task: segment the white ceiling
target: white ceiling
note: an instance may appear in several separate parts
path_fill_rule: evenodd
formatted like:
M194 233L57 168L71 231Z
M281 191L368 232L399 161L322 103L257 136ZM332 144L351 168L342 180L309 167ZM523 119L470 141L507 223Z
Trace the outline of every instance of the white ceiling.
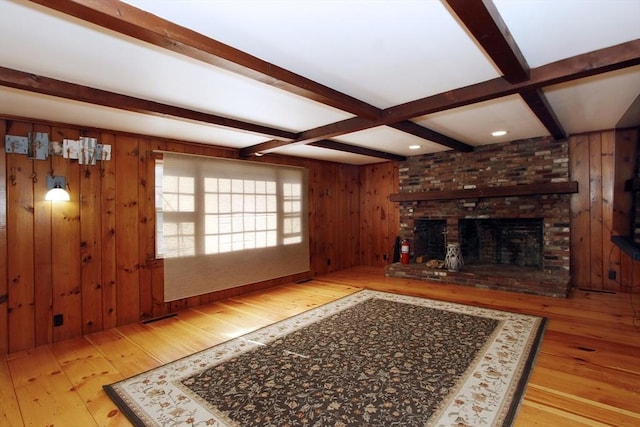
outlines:
M444 2L436 0L185 0L181 1L127 0L127 3L382 109L500 77L501 72ZM352 114L108 30L25 0L0 0L0 66L103 90L298 133L351 118ZM640 0L493 0L496 7L531 69L573 56L640 39ZM269 141L272 137L182 119L153 116L63 99L0 85L0 115L19 116L239 148ZM570 134L613 128L640 94L640 65L548 87L542 89L565 131ZM416 123L472 146L549 135L548 131L520 97L516 94L411 119ZM331 138L339 142L405 156L448 150L449 148L387 126L380 126ZM379 158L299 144L278 148L277 153L356 164L385 161ZM501 138L490 137L491 130L504 129L509 133ZM409 150L408 145L421 144L420 150Z

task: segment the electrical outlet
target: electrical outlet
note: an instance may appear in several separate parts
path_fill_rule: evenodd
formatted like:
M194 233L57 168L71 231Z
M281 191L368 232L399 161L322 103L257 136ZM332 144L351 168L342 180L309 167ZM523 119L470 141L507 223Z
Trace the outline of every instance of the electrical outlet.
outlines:
M53 316L53 326L56 327L62 326L64 321L63 319L63 315L61 314L57 314Z

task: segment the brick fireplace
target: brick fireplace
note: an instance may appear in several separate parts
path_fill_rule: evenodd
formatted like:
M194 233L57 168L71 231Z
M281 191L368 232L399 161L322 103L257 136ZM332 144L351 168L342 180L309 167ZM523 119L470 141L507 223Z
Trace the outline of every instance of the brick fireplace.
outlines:
M566 297L569 289L570 273L570 200L568 158L568 143L555 141L549 138L539 138L477 147L473 152L465 153L450 151L409 158L400 165L399 190L398 194L400 218L400 238L409 240L411 247L411 263L406 265L395 263L386 267L386 276L405 277L551 296ZM443 258L445 243L460 242L466 266L458 272L426 267L426 261Z

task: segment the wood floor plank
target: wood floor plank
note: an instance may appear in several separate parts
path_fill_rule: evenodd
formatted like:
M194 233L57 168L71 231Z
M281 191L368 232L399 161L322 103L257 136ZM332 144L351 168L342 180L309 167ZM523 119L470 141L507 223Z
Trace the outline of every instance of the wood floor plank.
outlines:
M548 406L534 402L526 401L521 406L515 426L532 427L551 427L611 427L615 424L597 422L591 418L553 407Z
M130 340L116 329L91 334L85 337L118 371L125 378L136 374L159 366L162 362L140 347Z
M640 320L634 318L639 311L638 302L632 305L627 295L574 290L567 300L488 290L399 278L387 278L378 267L358 267L316 277L304 283L293 283L181 311L174 317L147 324L135 323L29 351L9 355L0 366L0 425L63 425L67 426L104 425L128 425L101 389L103 384L128 377L270 324L365 288L542 316L548 319L547 327L525 395L514 426L640 426Z
M636 426L640 425L640 415L636 413L591 400L582 398L535 384L529 384L527 391L527 401L543 405L548 408L553 408L567 412L569 407L574 415L578 415L583 418L582 414L588 413L588 418L592 421L610 425L621 426Z
M564 394L570 394L581 399L586 399L613 407L635 412L639 410L640 395L627 391L620 390L616 385L612 383L611 379L603 377L599 380L582 377L551 369L536 365L530 378L529 383L547 389L552 389Z
M167 363L184 357L196 351L197 347L193 346L189 342L181 340L175 341L160 333L157 330L138 323L134 323L118 327L118 331L124 335L131 341L153 357L163 363Z
M5 426L24 426L21 415L17 397L13 385L13 383L6 358L3 358L0 362L0 425Z
M119 426L128 424L128 420L117 408L113 402L103 391L103 385L112 383L125 378L89 341L83 338L79 338L51 345L51 350L62 369L73 385L74 389L83 400L87 408L98 424L102 426Z
M42 346L34 349L11 355L8 359L8 363L13 380L16 394L20 404L25 425L42 426L58 425L63 426L93 426L97 423L74 388L72 383L64 373L52 354L48 346Z

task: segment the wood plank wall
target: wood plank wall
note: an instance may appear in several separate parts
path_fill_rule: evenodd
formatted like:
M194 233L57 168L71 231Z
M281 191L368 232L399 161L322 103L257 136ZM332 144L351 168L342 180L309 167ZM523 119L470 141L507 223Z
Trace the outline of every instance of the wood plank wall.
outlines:
M395 237L399 235L400 231L399 203L389 201L389 195L399 191L399 162L386 162L361 167L360 171L361 193L360 201L361 205L360 213L360 231L359 235L360 243L361 264L371 266L383 266L392 262Z
M255 160L309 168L309 220L311 269L309 273L167 303L162 300L163 278L162 261L153 259L155 243L153 149L230 158L236 157L236 150L100 130L86 131L70 126L1 119L0 124L0 216L0 355L153 317L227 297L358 265L383 266L391 261L394 241L399 232L398 205L389 201L389 194L398 192L398 164L394 162L357 166L290 157L271 155ZM628 166L622 154L632 141L638 141L638 133L616 134L612 131L575 136L570 139L571 179L579 181L580 191L572 201L572 271L575 277L574 286L602 290L629 289L640 281L640 268L610 244L610 234L617 223L626 219L625 207L613 206L619 191L612 171ZM85 166L57 157L50 161L33 161L22 155L4 154L4 134L26 136L29 131L47 132L52 140L90 136L113 147L112 160L95 166ZM46 176L51 173L67 176L72 202L59 206L44 201ZM53 327L53 314L63 314L64 326ZM607 279L609 269L616 269L617 280Z
M347 268L367 262L382 266L396 233L397 217L395 204L388 201L387 194L397 191L397 167L391 163L361 167L292 157L269 155L255 160L309 168L311 269L308 273L167 303L162 300L163 278L161 260L154 260L154 176L152 150L163 150L232 158L236 157L236 150L99 130L86 131L70 126L0 119L0 169L0 240L0 354L22 350L144 319L157 317L174 311L242 293ZM55 155L50 161L29 160L26 155L4 154L4 135L27 136L29 131L46 132L52 141L83 136L97 137L100 143L112 145L112 160L87 167ZM46 178L51 172L67 177L72 202L54 204L44 201ZM53 326L53 314L63 314L64 324L58 327ZM361 227L366 231L367 239L361 240ZM365 221L361 220L362 208L367 210Z
M569 140L570 164L570 179L578 182L580 192L571 196L571 261L572 283L574 287L608 292L631 291L638 292L638 286L633 285L640 282L640 262L635 262L627 255L611 242L611 235L630 233L631 198L624 190L624 182L633 177L638 139L638 130L611 130L571 136ZM610 272L615 272L615 279L610 279Z

